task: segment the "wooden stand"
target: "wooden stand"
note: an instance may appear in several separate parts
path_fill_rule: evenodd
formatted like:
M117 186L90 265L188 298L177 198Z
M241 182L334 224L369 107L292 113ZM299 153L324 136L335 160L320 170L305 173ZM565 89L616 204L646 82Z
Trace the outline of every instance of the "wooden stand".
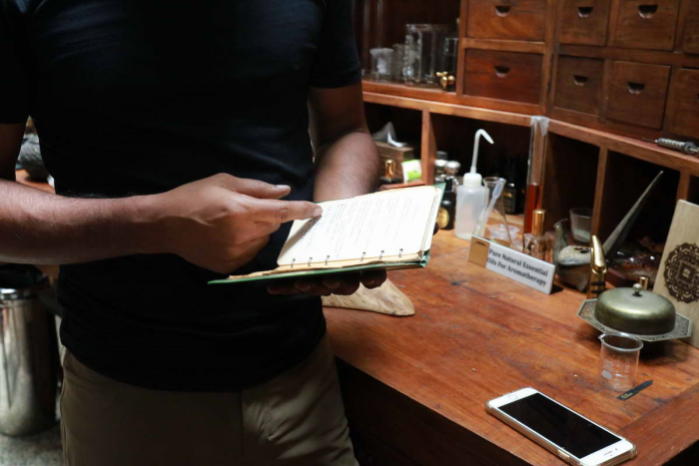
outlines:
M526 2L507 0L442 0L413 2L357 0L356 25L365 68L369 70L368 49L377 46L389 47L404 40L406 22L452 24L459 17L459 49L456 92L402 84L363 81L368 122L373 132L389 121L394 121L400 140L419 141L425 181L432 180L437 150L445 150L465 168L470 166L473 135L478 128L486 128L496 141L496 146L483 145L478 170L487 177L487 162L503 149L510 157L528 157L531 114L551 117L547 135L534 142L534 167L542 166L544 171L533 170L534 177L542 176L541 207L548 209L547 228L567 216L570 207L593 207L593 231L604 240L648 183L662 168L665 172L662 183L644 211L644 218L631 233L630 239L647 236L664 243L677 199L699 202L699 158L660 148L639 138L669 136L681 139L699 138L699 60L696 27L699 22L699 6L696 0L669 0L658 3L658 12L639 11L649 6L625 1L534 0Z

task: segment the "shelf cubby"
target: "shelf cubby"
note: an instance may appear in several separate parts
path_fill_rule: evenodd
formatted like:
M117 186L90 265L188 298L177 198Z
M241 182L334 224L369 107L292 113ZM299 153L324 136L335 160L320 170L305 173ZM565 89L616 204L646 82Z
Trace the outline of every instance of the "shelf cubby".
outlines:
M521 158L525 168L529 149L530 128L488 121L482 121L437 114L431 114L431 119L434 132L436 150L448 151L449 159L459 161L464 172L469 170L472 162L474 139L477 130L485 129L495 142L493 146L483 139L480 144L480 153L477 166L478 172L485 176L505 176L502 166L504 162L503 157L517 157Z
M697 204L699 204L699 176L694 177L690 177L689 189L688 192L687 201Z
M407 142L416 147L416 151L419 152L422 130L422 112L408 109L384 105L365 103L365 113L369 130L373 133L379 131L383 126L389 122L393 123L398 141L403 142Z
M551 230L554 224L560 220L569 218L570 209L580 207L593 209L595 204L599 166L600 148L595 145L555 134L549 132L544 163L543 183L541 197L541 207L546 210L546 229ZM593 212L594 217L598 212Z
M660 171L664 172L663 176L645 205L629 235L627 240L638 240L646 236L657 242L664 242L667 236L673 216L678 195L678 188L680 180L680 172L671 168L661 167L653 163L635 158L622 153L610 151L607 158L604 182L599 225L599 232L602 239L606 239Z

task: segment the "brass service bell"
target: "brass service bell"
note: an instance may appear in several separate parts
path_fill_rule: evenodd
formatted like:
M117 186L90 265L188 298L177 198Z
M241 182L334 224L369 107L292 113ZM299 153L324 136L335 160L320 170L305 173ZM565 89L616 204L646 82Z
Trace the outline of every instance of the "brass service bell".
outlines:
M626 333L644 335L656 335L670 332L675 328L676 312L673 304L667 299L655 293L643 289L642 285L637 283L631 288L618 288L605 291L599 297L595 305L594 314L597 321L606 326Z

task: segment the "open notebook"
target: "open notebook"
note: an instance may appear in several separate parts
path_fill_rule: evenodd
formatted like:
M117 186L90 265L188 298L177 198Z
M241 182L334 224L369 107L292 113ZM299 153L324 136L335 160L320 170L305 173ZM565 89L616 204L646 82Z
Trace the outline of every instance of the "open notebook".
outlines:
M278 259L278 268L242 276L232 276L224 280L214 280L212 284L232 283L318 275L373 269L395 270L404 268L425 267L428 261L433 231L441 201L443 190L442 185L389 190L348 199L321 203L324 212L320 218L295 221Z

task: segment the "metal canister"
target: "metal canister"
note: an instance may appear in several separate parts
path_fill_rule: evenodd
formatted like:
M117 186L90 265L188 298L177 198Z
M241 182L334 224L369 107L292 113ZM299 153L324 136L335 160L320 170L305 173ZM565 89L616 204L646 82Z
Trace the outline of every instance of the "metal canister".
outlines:
M56 423L56 402L58 378L58 352L54 318L39 301L38 293L49 286L47 277L33 267L11 265L0 267L0 433L11 436L31 435L47 429Z
M435 162L435 183L439 183L444 181L445 173L445 169L447 164L447 160L442 159L438 158Z

